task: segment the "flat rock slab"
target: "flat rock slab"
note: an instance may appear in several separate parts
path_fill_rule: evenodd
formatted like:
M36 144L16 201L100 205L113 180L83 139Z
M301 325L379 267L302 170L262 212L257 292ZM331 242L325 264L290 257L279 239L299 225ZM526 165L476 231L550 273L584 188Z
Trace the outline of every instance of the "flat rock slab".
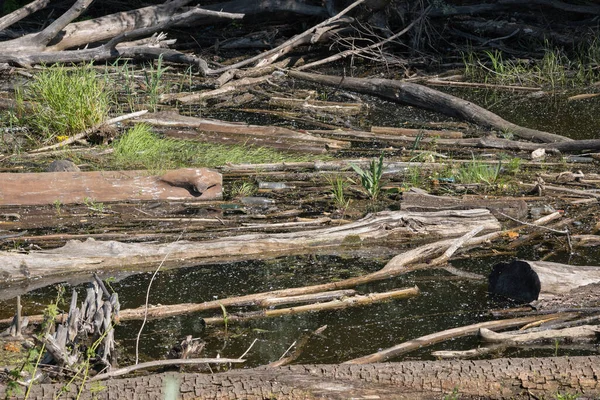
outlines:
M37 205L52 204L58 201L62 204L82 203L87 199L96 202L177 200L216 200L222 198L222 177L220 173L209 169L202 168L198 169L184 169L168 171L162 176L153 175L148 171L143 170L121 171L19 173L0 173L0 205Z

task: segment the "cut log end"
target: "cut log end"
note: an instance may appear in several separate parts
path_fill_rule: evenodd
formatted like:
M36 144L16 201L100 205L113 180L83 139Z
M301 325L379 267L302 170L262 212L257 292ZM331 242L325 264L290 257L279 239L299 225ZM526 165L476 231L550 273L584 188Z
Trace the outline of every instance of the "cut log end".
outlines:
M512 299L529 303L530 302L538 299L541 288L541 284L538 275L527 262L515 260L509 263L500 263L494 266L492 271L489 276L489 284L488 288L490 293Z

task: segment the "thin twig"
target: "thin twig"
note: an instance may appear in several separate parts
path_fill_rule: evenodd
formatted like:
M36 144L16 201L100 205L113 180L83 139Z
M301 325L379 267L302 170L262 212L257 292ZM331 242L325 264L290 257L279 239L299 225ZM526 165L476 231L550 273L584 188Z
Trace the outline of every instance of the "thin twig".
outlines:
M170 249L165 255L161 262L156 269L148 285L145 302L144 318L141 326L138 332L136 340L135 353L135 364L137 365L139 361L139 343L142 331L143 331L147 318L149 301L149 297L152 284L157 274L162 266L165 262L169 255L171 254L172 250ZM177 239L173 244L178 242L181 238L185 232L185 228L181 233Z
M137 117L146 114L148 110L139 111L127 114L107 120L84 130L76 135L72 136L67 139L56 144L32 150L28 153L37 153L62 147L75 142L79 140L92 133L98 129L103 126L113 124L125 120Z
M554 233L565 235L567 236L567 243L569 250L570 254L573 254L573 249L569 230L566 228L563 230L558 230L543 226L525 222L514 218L499 211L498 210L498 214L499 214L509 219L524 225L534 227L541 228ZM546 216L548 217L557 213L561 214L558 212Z
M239 358L239 359L243 359L243 358L251 349L258 340L257 337L251 344L248 348Z

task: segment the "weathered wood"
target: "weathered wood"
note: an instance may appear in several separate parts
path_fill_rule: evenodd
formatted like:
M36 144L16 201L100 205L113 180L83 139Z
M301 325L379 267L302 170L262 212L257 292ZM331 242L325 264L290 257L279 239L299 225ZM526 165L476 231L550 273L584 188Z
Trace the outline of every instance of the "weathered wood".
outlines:
M600 327L596 325L585 325L581 326L560 329L551 329L535 332L509 332L499 333L483 328L479 331L480 337L486 341L490 342L513 343L526 343L543 340L552 340L565 339L569 341L574 340L591 340L596 338L600 333Z
M269 100L269 104L274 106L292 109L299 109L311 113L327 113L337 115L352 116L357 115L366 110L366 105L362 103L343 103L339 102L323 101L311 99L281 98L283 97L271 97Z
M346 361L345 364L362 364L382 362L414 350L437 343L451 339L478 333L480 329L484 328L491 329L502 329L515 327L536 321L548 318L547 314L546 316L534 316L522 317L504 320L488 321L446 330L417 338L408 341L384 350L372 354Z
M237 123L183 116L172 112L161 112L141 117L138 121L145 122L155 126L174 128L188 127L194 129L198 133L180 133L176 136L192 139L196 136L205 139L211 139L210 134L215 134L213 140L230 143L253 144L264 146L269 146L286 150L301 150L305 148L312 152L324 153L330 150L349 148L351 143L338 140L321 138L310 134L281 127L249 125L244 123Z
M218 172L207 169L184 169L167 172L164 177L149 175L148 171L108 171L74 172L20 173L6 173L0 174L0 205L35 205L52 204L58 201L62 204L83 203L87 199L96 202L131 201L154 200L213 200L222 198L222 178ZM192 192L184 187L188 186L196 188Z
M367 79L313 74L296 71L287 71L290 77L311 81L382 97L395 101L429 109L452 116L466 119L484 126L489 126L499 129L509 130L519 137L530 140L534 139L546 142L559 142L572 140L563 136L519 126L503 119L497 115L475 104L448 94L420 85L412 83L386 79Z
M418 193L409 191L402 194L401 209L413 211L428 211L433 210L456 209L485 208L500 220L505 220L507 219L503 214L519 219L523 219L527 216L528 210L526 202L521 199L516 199L512 197L490 198L485 198L470 196L464 196L460 198L445 196L437 196L424 193Z
M347 244L351 246L372 241L394 240L416 236L421 236L430 238L461 235L478 226L484 226L487 231L499 229L499 222L486 210L475 209L437 212L431 213L412 213L400 211L372 214L351 224L298 232L270 234L246 235L197 243L181 242L166 244L130 244L110 241L100 242L89 240L85 242L71 241L61 248L49 251L18 254L7 252L0 252L0 263L1 283L60 275L66 273L74 274L95 270L120 268L125 265L129 269L144 268L161 261L166 254L170 254L167 265L175 263L180 266L184 260L198 262L210 262L271 256L283 253L287 254Z
M567 293L578 287L600 282L600 267L592 266L574 266L550 262L517 260L510 263L500 263L495 265L489 276L489 291L498 295L525 302L530 302L544 297Z
M429 137L434 137L456 139L463 139L463 133L458 131L440 130L425 129L403 128L393 127L375 126L371 126L371 132L377 134L390 135L405 136L414 137L418 136Z
M214 374L184 373L165 373L131 378L102 381L103 390L92 390L99 385L89 382L81 392L80 399L149 398L166 398L168 382L177 382L176 391L178 399L233 399L256 400L270 398L293 400L318 398L336 400L379 398L397 400L435 400L456 395L466 398L529 400L533 397L542 399L559 394L571 395L578 393L587 398L597 398L600 394L600 356L576 356L572 357L526 358L504 358L492 360L458 361L408 361L393 363L358 365L339 364L335 365L294 365L274 368L240 369ZM33 385L29 398L49 398L64 389L63 398L76 398L79 390L78 381L66 387L62 383ZM6 387L0 385L0 397L5 395ZM23 393L14 393L15 399L25 398Z

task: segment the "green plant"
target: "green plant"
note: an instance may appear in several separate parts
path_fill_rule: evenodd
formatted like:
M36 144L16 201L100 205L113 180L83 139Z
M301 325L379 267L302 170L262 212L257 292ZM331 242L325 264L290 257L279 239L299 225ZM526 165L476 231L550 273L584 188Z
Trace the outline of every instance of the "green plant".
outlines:
M443 400L457 400L461 398L459 391L457 387L453 388L452 392L447 394L443 397Z
M227 336L228 330L228 318L229 316L225 307L223 304L219 304L222 311L224 326L224 332L225 336Z
M245 181L243 182L233 182L230 193L231 198L242 197L252 196L257 190L254 184L250 182Z
M403 178L404 178L403 185L406 188L415 187L419 187L423 184L421 167L416 166L410 166L406 171Z
M61 206L62 208L62 202L58 199L56 199L53 203L57 216L61 216L62 212Z
M144 70L145 82L146 88L146 92L148 96L148 102L153 112L157 112L157 107L159 100L160 95L162 92L162 79L165 72L168 68L163 66L163 62L162 55L158 58L156 67L154 67L154 63L151 63L148 70Z
M556 400L575 400L581 396L577 393L564 393L564 394L557 392L555 396Z
M21 89L17 90L16 96L18 105L17 110L21 118L21 122L28 124L40 136L35 139L45 142L52 141L58 136L68 136L82 131L101 122L107 118L110 108L112 96L104 87L104 81L98 78L90 63L89 64L71 69L58 65L43 69L28 85ZM25 112L23 105L24 101L32 102L33 106L33 112Z
M106 212L110 207L109 206L105 206L104 203L98 202L97 203L94 199L87 197L86 196L83 200L85 205L93 212L101 214Z
M378 160L374 159L370 160L369 169L365 171L355 164L351 164L351 166L361 179L361 184L372 201L378 199L382 185L383 165L384 155L382 152Z
M267 163L289 161L307 161L315 158L315 156L299 156L278 152L271 149L239 145L223 145L165 138L160 137L152 131L150 126L146 124L137 124L122 135L113 145L114 149L113 157L116 164L121 167L128 168L142 167L151 170L156 171L187 166L196 166L213 167L220 166L230 163Z
M345 213L349 206L352 199L347 199L345 196L345 190L351 185L348 179L342 176L335 176L333 177L327 177L327 180L330 186L330 191L333 196L335 206L340 212Z
M484 183L488 185L491 185L497 182L502 164L500 161L497 165L491 165L478 160L473 159L473 160L464 164L455 172L454 176L457 183L469 184L476 183Z

